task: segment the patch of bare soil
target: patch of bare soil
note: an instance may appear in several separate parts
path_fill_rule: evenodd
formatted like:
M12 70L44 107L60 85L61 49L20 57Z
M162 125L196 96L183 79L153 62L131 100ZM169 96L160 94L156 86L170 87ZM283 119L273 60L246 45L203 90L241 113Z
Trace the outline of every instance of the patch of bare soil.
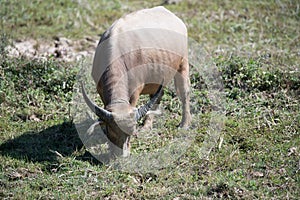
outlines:
M18 57L22 56L30 58L39 59L46 59L53 58L64 61L68 62L77 61L83 58L92 57L94 54L99 38L92 38L88 37L83 39L77 40L71 40L63 37L59 38L57 37L50 41L30 39L24 40L19 40L14 42L13 45L8 46L6 49L8 53L8 56L13 57Z

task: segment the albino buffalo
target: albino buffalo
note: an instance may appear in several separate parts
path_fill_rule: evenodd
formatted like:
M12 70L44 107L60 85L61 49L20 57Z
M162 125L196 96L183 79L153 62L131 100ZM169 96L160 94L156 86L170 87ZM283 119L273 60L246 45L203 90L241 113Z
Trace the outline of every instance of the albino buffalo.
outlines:
M95 53L92 71L92 76L96 84L98 92L103 102L105 107L101 108L91 101L87 95L82 84L83 95L87 104L106 126L105 133L113 145L110 147L114 155L121 155L125 156L129 155L130 149L129 137L136 134L136 126L139 119L145 117L144 128L152 128L153 113L148 111L156 110L163 94L162 86L167 84L174 78L175 87L182 103L182 119L179 127L186 128L190 125L191 119L189 104L190 97L189 90L190 92L187 38L187 30L185 24L176 16L171 12L163 7L156 7L154 8L141 10L127 15L114 22L112 26L106 31L102 35ZM149 102L137 109L136 105L141 94L149 94L151 98Z

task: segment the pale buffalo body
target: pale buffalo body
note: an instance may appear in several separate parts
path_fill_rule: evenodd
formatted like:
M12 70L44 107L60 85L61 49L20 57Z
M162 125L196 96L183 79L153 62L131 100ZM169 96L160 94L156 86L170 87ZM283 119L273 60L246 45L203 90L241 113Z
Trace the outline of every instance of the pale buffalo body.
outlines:
M113 144L111 147L114 154L126 156L129 154L130 146L129 141L131 136L136 134L136 125L138 120L145 116L144 128L152 128L153 114L149 114L148 110L155 110L163 94L160 85L166 85L174 78L177 93L182 101L182 118L180 126L186 128L190 125L191 119L189 104L189 67L188 62L187 29L183 22L176 16L168 10L163 7L156 7L154 8L141 10L127 15L118 20L103 34L96 50L92 71L92 76L97 86L97 90L105 106L103 109L94 104L86 95L83 88L83 92L86 102L89 106L106 125L106 135ZM140 94L148 94L152 97L150 101L138 109L136 107Z

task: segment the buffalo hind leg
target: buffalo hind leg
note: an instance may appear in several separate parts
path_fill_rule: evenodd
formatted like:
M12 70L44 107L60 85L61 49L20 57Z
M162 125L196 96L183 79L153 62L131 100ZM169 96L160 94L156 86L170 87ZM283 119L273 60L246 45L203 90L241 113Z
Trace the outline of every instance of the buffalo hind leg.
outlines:
M191 123L191 119L192 119L190 112L190 87L189 72L189 68L187 60L184 60L182 64L180 70L176 74L174 80L177 94L179 97L182 103L182 119L180 125L181 128L188 129Z

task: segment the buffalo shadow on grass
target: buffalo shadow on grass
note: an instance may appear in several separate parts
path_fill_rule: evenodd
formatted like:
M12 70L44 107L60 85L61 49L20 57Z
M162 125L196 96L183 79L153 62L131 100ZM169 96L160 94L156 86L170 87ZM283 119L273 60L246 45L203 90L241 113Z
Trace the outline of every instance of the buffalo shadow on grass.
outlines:
M64 122L64 123L52 126L39 132L26 132L16 138L12 139L6 141L0 145L0 154L6 156L31 162L38 162L42 163L46 162L50 163L57 163L60 156L71 156L75 152L83 147L83 145L77 133L75 126L73 122ZM82 155L76 156L76 159L89 162L92 164L102 164L90 155L87 151Z

